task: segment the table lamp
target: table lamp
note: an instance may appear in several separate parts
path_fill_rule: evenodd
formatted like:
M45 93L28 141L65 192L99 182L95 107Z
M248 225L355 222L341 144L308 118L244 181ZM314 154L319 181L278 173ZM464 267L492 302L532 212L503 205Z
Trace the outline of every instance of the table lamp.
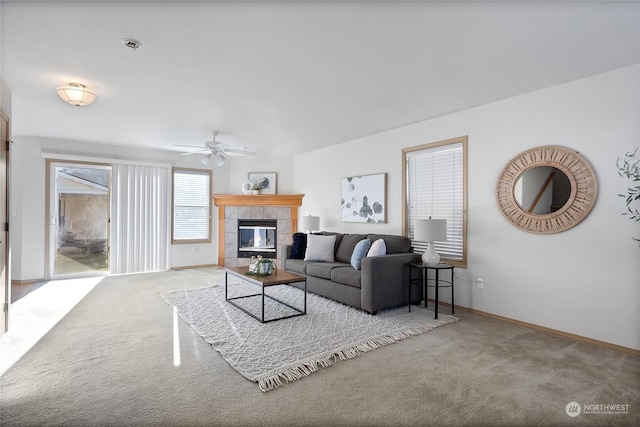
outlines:
M314 230L319 230L320 228L319 223L320 225L320 217L316 216L306 215L308 216L303 216L301 217L300 228L301 230L310 232Z
M419 241L428 242L428 249L422 254L422 263L429 265L434 265L440 263L440 256L435 250L433 242L436 241L447 241L447 219L432 219L430 216L429 219L416 219L415 228L414 239Z

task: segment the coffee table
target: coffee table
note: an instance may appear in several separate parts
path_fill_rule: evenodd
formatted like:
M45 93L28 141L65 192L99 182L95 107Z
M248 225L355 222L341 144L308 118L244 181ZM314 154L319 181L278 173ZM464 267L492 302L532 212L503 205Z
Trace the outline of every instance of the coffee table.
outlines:
M300 275L286 271L279 270L275 270L272 274L263 276L253 275L248 275L248 267L225 267L225 300L254 318L263 323L279 320L306 314L307 298L307 284L305 276ZM304 282L304 308L300 309L272 296L265 294L265 288L272 286L283 285L288 285L299 282ZM228 276L230 275L241 279L244 281L260 287L261 293L228 298ZM296 314L265 320L265 297L290 308L296 312ZM261 308L261 316L252 313L233 301L235 300L253 297L262 297Z

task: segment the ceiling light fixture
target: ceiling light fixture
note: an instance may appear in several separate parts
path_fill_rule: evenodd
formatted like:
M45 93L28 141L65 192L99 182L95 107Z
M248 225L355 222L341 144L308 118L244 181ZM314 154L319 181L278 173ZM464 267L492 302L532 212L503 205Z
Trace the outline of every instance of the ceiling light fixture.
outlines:
M86 89L86 86L78 83L69 83L69 85L67 86L57 88L57 92L60 97L66 102L72 105L77 106L85 106L90 104L96 99L96 95L90 91Z
M226 163L227 159L222 155L220 153L216 153L214 156L216 160L218 166L222 166Z
M206 166L210 164L211 162L211 155L206 155L208 156L203 157L200 161L202 164Z

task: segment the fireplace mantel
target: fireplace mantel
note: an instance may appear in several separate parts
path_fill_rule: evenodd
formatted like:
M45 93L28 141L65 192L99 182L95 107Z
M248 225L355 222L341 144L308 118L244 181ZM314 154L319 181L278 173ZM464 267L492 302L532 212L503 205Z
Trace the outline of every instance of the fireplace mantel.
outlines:
M217 194L212 196L214 205L218 207L218 266L239 266L243 263L248 263L250 259L238 259L236 254L237 250L237 227L238 219L278 219L278 232L277 241L279 245L291 242L292 233L297 231L298 208L302 205L303 194L269 194L251 195L229 194ZM277 260L281 259L279 247L277 253Z
M228 194L218 194L212 196L216 206L296 206L298 207L302 205L302 199L305 194L268 194L250 195Z

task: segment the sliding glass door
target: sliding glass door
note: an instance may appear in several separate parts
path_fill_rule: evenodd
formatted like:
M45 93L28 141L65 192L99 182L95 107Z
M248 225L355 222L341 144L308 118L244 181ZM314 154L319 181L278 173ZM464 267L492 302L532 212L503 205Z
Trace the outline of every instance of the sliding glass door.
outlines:
M71 163L51 163L50 172L49 265L51 278L78 276L104 275L109 273L109 231L111 166L105 166Z

